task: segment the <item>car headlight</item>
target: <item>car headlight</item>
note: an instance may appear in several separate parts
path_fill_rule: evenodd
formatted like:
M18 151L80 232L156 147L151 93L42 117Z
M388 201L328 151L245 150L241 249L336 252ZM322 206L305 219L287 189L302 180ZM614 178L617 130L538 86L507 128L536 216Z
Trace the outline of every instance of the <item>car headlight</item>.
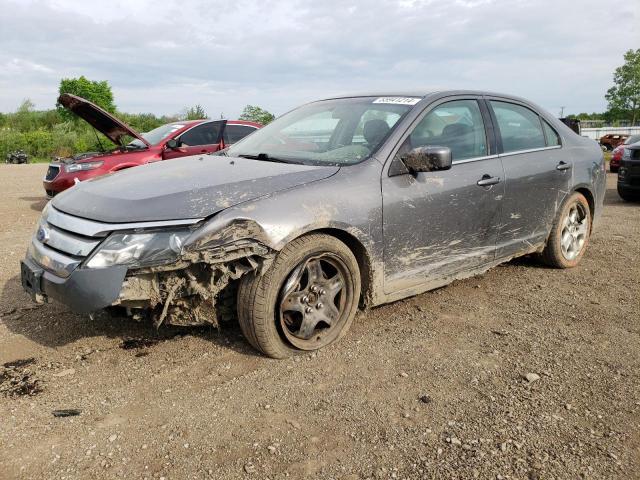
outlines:
M102 161L97 161L93 162L76 163L65 165L65 169L67 173L71 173L81 171L93 170L100 167L105 163Z
M170 263L176 260L181 252L184 241L192 233L188 229L172 231L160 231L145 233L115 233L109 236L98 248L84 266L91 268L99 268L117 265L122 265L133 267L155 266Z

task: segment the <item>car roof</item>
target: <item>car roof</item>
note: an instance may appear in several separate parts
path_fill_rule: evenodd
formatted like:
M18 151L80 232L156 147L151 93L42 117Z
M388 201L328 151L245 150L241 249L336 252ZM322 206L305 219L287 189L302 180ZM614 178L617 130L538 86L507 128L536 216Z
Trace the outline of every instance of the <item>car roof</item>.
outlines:
M532 103L523 98L513 95L489 91L457 89L429 90L397 91L393 90L370 92L365 92L341 95L326 98L321 100L328 100L345 98L368 97L415 97L424 98L437 95L440 96L465 95L472 95L476 96L481 95L509 98L515 100L527 103Z
M262 125L256 122L240 120L224 119L197 119L199 120L194 120L176 121L168 123L171 125L184 125L185 127L194 126L203 123L209 122L226 120L228 124L233 124L253 126L260 126Z

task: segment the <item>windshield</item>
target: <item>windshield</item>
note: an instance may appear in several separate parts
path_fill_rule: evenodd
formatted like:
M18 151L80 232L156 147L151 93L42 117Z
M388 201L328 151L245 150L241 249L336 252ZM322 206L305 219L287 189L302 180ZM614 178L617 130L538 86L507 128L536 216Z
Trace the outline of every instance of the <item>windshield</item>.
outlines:
M144 139L152 145L156 145L173 133L185 126L185 124L175 123L160 126L148 132L140 134ZM131 146L146 147L145 143L137 139L135 139L128 144Z
M226 153L230 156L242 156L267 160L320 165L346 165L358 163L374 153L401 119L420 99L411 97L360 97L322 101L303 106L283 116L229 148Z

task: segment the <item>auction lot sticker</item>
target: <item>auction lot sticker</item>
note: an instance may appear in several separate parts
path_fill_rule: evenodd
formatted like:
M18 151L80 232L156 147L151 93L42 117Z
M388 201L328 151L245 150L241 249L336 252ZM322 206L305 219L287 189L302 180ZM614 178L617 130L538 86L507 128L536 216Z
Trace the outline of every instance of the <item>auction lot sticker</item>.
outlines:
M402 97L380 97L373 101L374 104L391 104L410 105L414 105L418 103L422 98Z

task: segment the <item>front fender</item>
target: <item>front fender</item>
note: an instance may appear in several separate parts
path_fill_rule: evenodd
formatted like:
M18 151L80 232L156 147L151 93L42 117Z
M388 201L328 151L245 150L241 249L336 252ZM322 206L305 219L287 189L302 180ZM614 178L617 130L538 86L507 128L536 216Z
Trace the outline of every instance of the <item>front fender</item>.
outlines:
M339 172L328 178L281 191L230 207L214 215L185 241L185 251L213 248L236 240L247 239L259 242L277 252L294 239L310 232L328 230L336 236L355 239L362 247L366 262L370 267L372 290L375 297L377 288L382 286L383 261L382 236L382 200L380 186L380 164L372 161L346 168L341 168Z

